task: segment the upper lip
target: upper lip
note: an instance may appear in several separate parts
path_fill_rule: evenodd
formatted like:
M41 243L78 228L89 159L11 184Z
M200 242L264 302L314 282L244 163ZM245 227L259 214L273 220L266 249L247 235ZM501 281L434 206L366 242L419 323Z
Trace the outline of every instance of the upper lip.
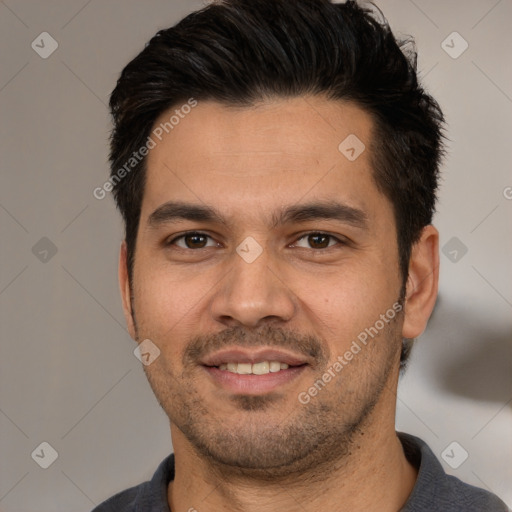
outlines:
M265 361L276 361L288 364L290 366L299 366L307 363L306 357L273 348L267 348L255 350L246 350L239 348L233 349L227 349L216 352L204 358L200 363L206 366L219 366L226 363L248 363L253 364Z

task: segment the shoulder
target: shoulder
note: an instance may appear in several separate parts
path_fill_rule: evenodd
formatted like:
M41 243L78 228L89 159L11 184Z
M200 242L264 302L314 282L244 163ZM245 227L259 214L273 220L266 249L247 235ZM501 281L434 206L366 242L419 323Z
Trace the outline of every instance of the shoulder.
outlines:
M459 505L460 509L469 512L477 512L485 510L491 512L508 512L509 510L504 502L495 495L488 491L465 483L453 476L446 477L451 494Z
M135 504L137 500L137 496L144 492L144 488L147 483L143 483L118 493L97 506L92 512L128 512L135 511Z
M134 512L142 510L146 512L164 512L169 510L167 502L167 487L169 482L174 479L174 455L172 454L163 460L154 474L151 480L127 489L114 495L96 507L92 512Z
M399 437L404 448L404 452L409 461L418 468L418 475L416 483L408 500L401 512L418 512L436 510L441 510L448 512L505 512L509 510L503 501L493 494L487 491L468 484L453 476L447 475L442 466L432 451L425 442L418 438L407 434L399 433Z

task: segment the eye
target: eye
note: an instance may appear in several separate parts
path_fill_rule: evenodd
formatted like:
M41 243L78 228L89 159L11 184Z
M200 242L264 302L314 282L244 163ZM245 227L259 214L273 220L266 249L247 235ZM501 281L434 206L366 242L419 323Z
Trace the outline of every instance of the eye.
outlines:
M304 235L296 241L293 245L294 246L313 249L325 249L333 246L339 244L344 244L341 240L333 236L326 233L318 232L313 232ZM300 245L301 241L309 245Z
M188 232L173 239L165 243L168 247L174 245L183 249L202 249L208 247L214 247L218 245L210 236L200 232ZM210 243L207 241L210 240Z

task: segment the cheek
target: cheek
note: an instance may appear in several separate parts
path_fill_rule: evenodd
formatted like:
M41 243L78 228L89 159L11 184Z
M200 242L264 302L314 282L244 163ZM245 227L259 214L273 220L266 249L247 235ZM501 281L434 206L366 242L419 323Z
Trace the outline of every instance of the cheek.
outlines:
M375 267L339 272L322 278L318 276L314 279L302 275L302 285L298 277L296 281L297 296L301 302L303 312L307 315L316 332L327 340L332 340L331 347L333 353L342 351L363 331L367 328L374 325L376 321L392 307L398 297L396 282L391 282L381 269Z
M204 299L212 288L214 281L209 280L207 275L199 271L185 274L175 269L170 269L168 264L152 261L146 265L141 257L134 276L134 307L137 324L141 336L152 337L163 340L174 336L185 328L189 329L189 334L194 332L193 318Z

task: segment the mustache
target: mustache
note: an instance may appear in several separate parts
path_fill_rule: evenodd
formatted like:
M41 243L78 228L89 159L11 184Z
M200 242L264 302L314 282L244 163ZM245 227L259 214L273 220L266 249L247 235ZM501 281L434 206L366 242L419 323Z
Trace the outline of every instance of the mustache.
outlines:
M196 365L207 356L224 348L234 346L248 348L254 348L263 346L277 348L288 349L296 353L312 359L319 365L324 364L329 360L329 351L326 344L317 337L309 334L305 335L278 327L266 326L256 329L248 329L240 326L236 326L210 335L199 335L192 338L183 355L183 366Z

